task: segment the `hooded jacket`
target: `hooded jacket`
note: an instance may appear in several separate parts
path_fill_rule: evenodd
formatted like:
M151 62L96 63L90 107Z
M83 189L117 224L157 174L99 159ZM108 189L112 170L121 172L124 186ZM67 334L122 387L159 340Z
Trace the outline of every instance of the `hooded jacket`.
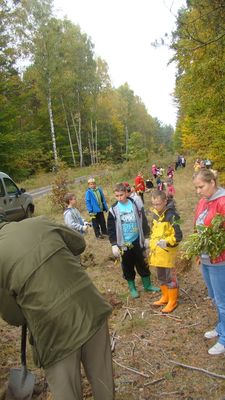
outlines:
M210 225L213 218L218 214L225 216L225 189L224 189L220 187L211 197L207 199L203 198L199 201L196 208L195 217L195 225L203 225L208 226ZM225 250L214 260L212 260L212 264L220 263L224 263L225 259Z
M81 215L78 209L74 207L68 207L64 212L64 221L66 225L72 229L77 231L82 234L83 232L84 234L84 229L83 229L85 221L81 216Z
M150 249L149 262L151 266L169 268L173 268L175 265L175 261L179 243L182 239L182 232L178 223L180 218L172 201L167 206L164 212L160 215L154 208L152 212L153 219L151 235L150 242ZM166 249L163 249L157 245L160 239L166 240L167 244Z
M80 264L79 255L85 250L85 242L81 234L62 225L55 224L43 217L36 217L17 222L5 223L0 225L0 314L4 320L13 325L21 325L26 319L31 337L30 340L36 365L46 368L63 359L78 349L97 332L111 311L111 307L102 297Z
M105 197L101 188L99 187L95 190L98 190L100 194L102 203L102 210L100 207L97 200L93 190L90 188L87 189L85 196L86 206L89 213L98 213L104 211L108 212L108 208Z
M120 213L118 205L118 201L116 201L109 210L107 225L107 227L110 243L113 245L117 244L119 247L123 247L124 243L122 232L122 225L120 217ZM132 202L133 209L136 219L138 227L139 237L139 242L142 249L144 246L144 240L149 237L150 230L147 219L144 212L144 208L139 208L137 204L130 196L127 200Z

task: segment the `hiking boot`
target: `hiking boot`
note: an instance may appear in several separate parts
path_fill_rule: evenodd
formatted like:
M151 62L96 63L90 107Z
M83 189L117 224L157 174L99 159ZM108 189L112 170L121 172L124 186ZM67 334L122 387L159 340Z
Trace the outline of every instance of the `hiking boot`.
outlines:
M205 332L204 337L204 338L209 339L211 339L219 336L218 332L214 329L213 330Z
M224 345L220 344L222 343L217 342L215 345L208 350L208 354L213 355L218 355L223 354L225 353L225 349Z

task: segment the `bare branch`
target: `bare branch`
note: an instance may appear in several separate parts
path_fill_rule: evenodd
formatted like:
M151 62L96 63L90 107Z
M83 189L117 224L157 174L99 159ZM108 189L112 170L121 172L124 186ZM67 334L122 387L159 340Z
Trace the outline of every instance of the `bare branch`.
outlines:
M137 374L142 376L145 377L150 378L150 376L141 372L138 371L132 368L128 367L125 366L121 364L114 359L113 358L113 362L123 368Z
M214 373L202 368L195 367L178 362L176 362L172 360L168 359L169 362L181 367L202 372L208 375L216 378L225 379L225 375L222 375Z

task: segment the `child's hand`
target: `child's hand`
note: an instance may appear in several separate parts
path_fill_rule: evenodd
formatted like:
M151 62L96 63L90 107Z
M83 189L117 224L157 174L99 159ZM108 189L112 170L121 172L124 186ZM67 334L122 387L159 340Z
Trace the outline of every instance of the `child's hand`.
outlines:
M117 245L113 245L112 248L112 252L115 258L119 258L121 254L119 247Z
M149 247L149 239L145 239L144 241L144 245L145 249L148 249Z
M163 249L166 249L167 245L167 244L166 240L162 239L160 239L157 244L157 246L158 246Z

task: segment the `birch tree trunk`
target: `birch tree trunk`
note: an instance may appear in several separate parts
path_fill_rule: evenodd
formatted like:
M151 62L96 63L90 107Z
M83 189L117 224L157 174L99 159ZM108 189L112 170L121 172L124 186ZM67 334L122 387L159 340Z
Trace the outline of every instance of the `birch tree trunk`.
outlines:
M94 137L93 122L91 117L91 130L90 141L90 145L91 155L92 165L95 164L95 154L94 141Z
M84 166L83 165L83 151L82 147L81 132L81 122L80 113L77 114L78 118L78 129L77 129L75 120L72 111L71 113L71 117L72 121L76 136L77 141L78 149L80 160L80 167Z
M98 163L98 134L97 121L95 121L95 162Z
M127 124L126 122L125 129L125 150L126 158L127 160L128 150L128 141L129 137Z
M91 141L91 137L89 131L88 134L88 143L89 149L91 160L91 165L95 164L94 163L93 154Z
M69 141L71 152L72 157L74 166L76 166L76 163L74 154L73 145L72 143L70 131L68 122L67 117L65 106L62 95L61 96L61 101L64 113L65 119L67 130Z
M54 125L53 114L52 107L51 88L51 79L49 76L48 81L48 91L47 98L48 108L50 123L51 135L53 148L53 152L55 163L56 167L58 163L57 149L56 145L56 141Z

